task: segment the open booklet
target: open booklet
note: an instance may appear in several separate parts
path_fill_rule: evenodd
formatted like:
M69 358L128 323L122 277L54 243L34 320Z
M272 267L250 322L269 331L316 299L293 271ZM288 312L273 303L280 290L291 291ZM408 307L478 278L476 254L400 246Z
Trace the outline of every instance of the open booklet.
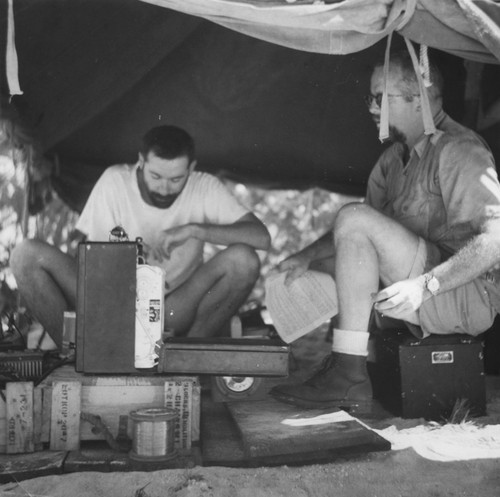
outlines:
M309 270L291 283L286 286L285 282L286 272L272 274L266 279L265 286L266 295L265 303L277 332L285 343L290 343L313 330L338 313L338 305L335 281L329 274L316 271Z

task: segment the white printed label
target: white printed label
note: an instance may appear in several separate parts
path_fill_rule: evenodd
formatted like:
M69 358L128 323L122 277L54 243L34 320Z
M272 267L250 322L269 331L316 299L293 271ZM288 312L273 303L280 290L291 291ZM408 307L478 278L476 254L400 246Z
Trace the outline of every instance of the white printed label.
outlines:
M453 351L435 351L431 353L432 360L432 364L449 364L454 362L454 355Z
M161 338L161 334L163 330L163 309L164 274L161 268L145 265L138 265L137 270L136 309L135 340L135 360L134 364L136 368L151 368L156 365L158 358L156 351L156 344Z

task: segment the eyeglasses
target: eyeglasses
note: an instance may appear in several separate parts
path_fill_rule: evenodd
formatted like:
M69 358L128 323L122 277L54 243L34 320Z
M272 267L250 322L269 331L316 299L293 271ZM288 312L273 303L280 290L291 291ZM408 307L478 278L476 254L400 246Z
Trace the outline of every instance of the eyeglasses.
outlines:
M379 93L375 95L369 94L364 97L365 102L369 109L374 103L375 103L378 108L381 108L382 99L383 95L382 93ZM398 94L388 94L388 97L408 97L408 95ZM409 96L421 96L417 94L416 94L412 94Z

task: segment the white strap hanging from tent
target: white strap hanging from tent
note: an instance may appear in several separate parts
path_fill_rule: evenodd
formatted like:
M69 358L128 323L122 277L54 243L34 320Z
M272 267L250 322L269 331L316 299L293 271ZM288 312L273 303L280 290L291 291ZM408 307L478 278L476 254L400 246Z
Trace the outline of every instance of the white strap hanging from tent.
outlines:
M388 91L387 89L390 59L390 52L392 40L392 31L388 36L385 54L383 73L384 80L383 83L383 91L381 105L380 125L379 132L379 139L382 143L389 138L389 119L388 96Z
M14 19L13 0L8 0L8 19L7 32L6 55L6 69L7 81L9 89L9 93L11 97L15 95L22 95L23 93L20 87L18 72L18 60L15 42L15 30Z
M428 47L425 45L420 45L420 63L421 73L423 77L423 81L426 88L432 86L432 83L430 75L430 67L428 55Z
M411 58L419 86L419 90L422 108L422 116L425 135L435 134L436 130L432 115L427 91L427 87L431 87L429 64L427 51L427 47L422 45L420 51L421 62L417 58L415 50L411 42L405 37L405 41ZM379 139L382 143L389 138L389 116L388 93L387 89L390 60L390 51L392 39L392 32L388 36L385 54L383 73L384 80L380 121ZM423 71L424 77L421 76Z
M409 39L405 37L404 39L411 57L419 86L422 109L422 113L424 128L424 133L427 135L435 134L436 130L431 111L428 94L426 86L430 86L432 83L428 78L428 84L425 83L421 73L419 61L418 60L413 45Z

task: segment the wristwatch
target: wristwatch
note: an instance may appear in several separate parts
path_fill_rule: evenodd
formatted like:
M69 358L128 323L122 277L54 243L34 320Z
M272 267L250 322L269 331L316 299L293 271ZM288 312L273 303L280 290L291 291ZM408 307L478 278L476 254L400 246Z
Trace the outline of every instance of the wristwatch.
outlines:
M431 273L426 273L424 276L424 285L427 290L434 296L439 292L440 288L440 284L438 279Z

